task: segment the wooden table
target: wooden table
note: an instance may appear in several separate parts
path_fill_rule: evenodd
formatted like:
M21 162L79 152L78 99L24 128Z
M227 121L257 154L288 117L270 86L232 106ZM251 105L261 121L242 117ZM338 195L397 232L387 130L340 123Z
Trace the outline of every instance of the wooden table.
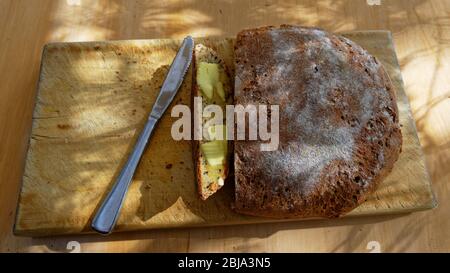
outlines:
M18 251L61 252L66 250L69 241L79 241L83 252L171 251L190 252L215 251L262 252L369 252L368 246L379 245L381 252L450 251L450 77L450 1L393 1L380 0L380 5L368 5L366 1L219 1L118 1L63 0L59 1L1 0L0 5L0 215L0 251ZM43 238L22 238L11 235L32 115L42 47L48 41L71 41L160 38L180 38L187 34L198 36L233 36L242 28L283 23L317 26L333 31L387 29L392 31L408 95L439 204L438 209L407 215L346 219L309 221L271 224L193 229L162 230L134 233L115 234L107 237L93 235Z

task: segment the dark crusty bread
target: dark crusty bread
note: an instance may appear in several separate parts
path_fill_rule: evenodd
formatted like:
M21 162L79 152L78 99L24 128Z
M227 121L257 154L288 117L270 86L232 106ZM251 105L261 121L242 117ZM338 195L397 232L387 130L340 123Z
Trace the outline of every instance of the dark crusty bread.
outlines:
M260 141L235 141L235 208L237 212L253 215L273 217L337 217L355 208L376 188L379 183L391 170L401 150L402 138L399 123L395 92L387 74L377 59L349 39L318 29L283 25L279 27L267 27L245 30L238 34L235 49L236 76L235 81L235 103L244 105L251 104L278 104L280 108L280 143L277 151L260 152Z
M229 159L232 152L231 141L228 145L228 157L222 169L211 169L207 167L206 159L200 148L200 144L204 142L204 140L193 140L193 159L199 195L201 199L205 200L219 190L224 184L228 176L229 170ZM228 68L225 63L215 50L202 44L196 44L194 51L193 66L192 99L195 97L201 96L201 91L196 81L197 66L200 62L215 63L219 64L220 70L222 74L222 82L226 98L226 102L221 102L218 97L213 98L213 103L224 107L225 104L232 104L233 95L232 90L233 88ZM202 101L202 109L208 104L203 96ZM202 121L202 125L208 120L204 117ZM219 182L218 178L223 179Z

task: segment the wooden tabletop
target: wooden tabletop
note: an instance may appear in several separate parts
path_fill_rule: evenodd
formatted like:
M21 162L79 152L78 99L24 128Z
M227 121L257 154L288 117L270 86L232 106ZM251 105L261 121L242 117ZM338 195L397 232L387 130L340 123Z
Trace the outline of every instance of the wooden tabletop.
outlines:
M17 251L62 252L79 241L81 252L135 252L139 251L218 252L224 251L255 252L370 252L369 248L383 252L450 251L450 77L450 1L367 0L349 1L206 1L160 1L107 1L63 0L59 1L3 0L0 4L0 219L0 251ZM38 238L25 238L12 236L12 229L28 139L39 71L41 49L49 41L73 41L162 38L180 38L188 34L196 36L233 36L243 28L284 23L321 27L330 31L340 31L386 29L392 31L405 85L439 205L435 210L411 214L347 219L303 221L286 223L188 229L178 229L116 234L106 237L93 235Z

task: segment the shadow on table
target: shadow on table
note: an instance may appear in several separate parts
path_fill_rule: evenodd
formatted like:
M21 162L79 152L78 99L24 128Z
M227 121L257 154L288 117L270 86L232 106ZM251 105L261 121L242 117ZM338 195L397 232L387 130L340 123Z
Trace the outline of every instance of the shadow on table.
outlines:
M231 238L242 242L232 247L233 251L240 252L260 251L263 247L263 241L259 240L273 236L281 231L298 230L298 236L302 236L302 231L312 229L351 226L350 230L345 231L345 239L333 249L333 252L341 252L354 251L353 246L358 246L362 243L371 241L371 238L367 237L374 224L381 223L397 219L404 218L411 214L401 214L397 215L351 217L338 219L329 219L294 221L288 222L222 226L202 228L187 228L141 231L128 232L124 233L114 233L108 236L93 234L66 236L31 238L32 245L37 246L46 245L48 252L67 252L67 243L71 241L76 241L84 245L88 245L92 243L101 243L127 241L127 243L134 242L137 244L131 244L130 248L122 251L139 252L187 252L206 251L208 242L227 240ZM415 238L414 229L405 227L409 238ZM95 252L114 251L114 248L109 249L107 247L94 250L90 249Z

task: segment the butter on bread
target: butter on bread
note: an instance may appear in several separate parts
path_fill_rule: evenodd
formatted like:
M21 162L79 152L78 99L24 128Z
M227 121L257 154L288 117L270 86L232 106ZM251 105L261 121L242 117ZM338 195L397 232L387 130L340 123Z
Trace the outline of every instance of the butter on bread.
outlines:
M202 97L202 110L208 105L213 104L220 106L225 114L225 105L232 103L232 83L229 71L225 64L216 51L202 44L197 44L194 49L193 68L193 75L192 98L197 97ZM195 172L200 198L205 200L219 190L224 185L229 173L230 155L232 151L231 146L225 137L220 140L214 140L218 131L223 129L224 126L217 125L207 129L209 135L213 140L207 139L197 140L193 140L193 159ZM207 122L207 118L202 118L202 126ZM224 116L223 125L225 125L225 115Z

